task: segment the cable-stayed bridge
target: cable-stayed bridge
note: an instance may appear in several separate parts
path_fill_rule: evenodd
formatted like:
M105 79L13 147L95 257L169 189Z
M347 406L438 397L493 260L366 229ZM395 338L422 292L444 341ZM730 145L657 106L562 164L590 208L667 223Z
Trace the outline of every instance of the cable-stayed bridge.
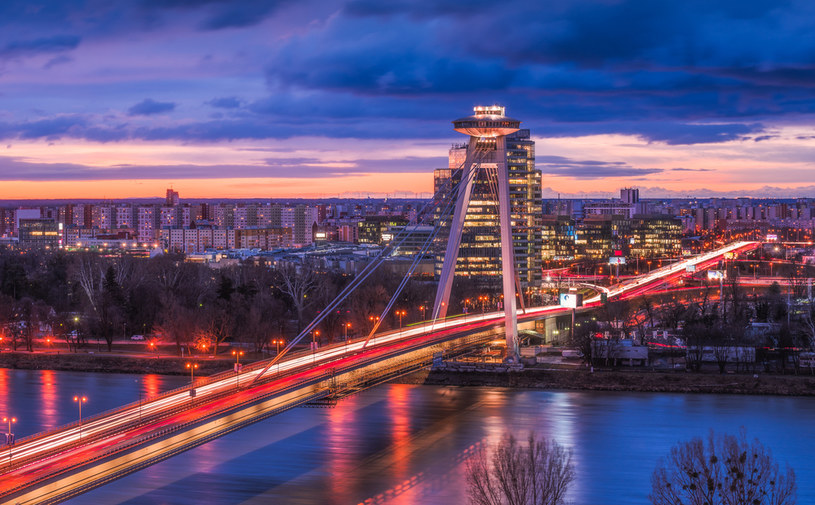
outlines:
M505 336L505 312L459 316L424 322L405 328L310 351L290 352L280 359L250 364L238 375L231 371L197 381L194 386L195 396L190 395L192 386L177 389L148 400L129 404L70 425L19 440L13 447L9 459L0 463L0 502L11 504L55 503L99 486L247 425L300 405L338 398L427 366L436 358L453 356ZM745 252L756 247L757 242L739 242L709 253L675 263L608 289L606 296L620 299L642 296L681 277L691 264L698 270L714 267L727 254ZM515 315L521 327L537 320L567 314L572 310L558 305L518 310ZM588 309L600 305L600 295L585 300Z

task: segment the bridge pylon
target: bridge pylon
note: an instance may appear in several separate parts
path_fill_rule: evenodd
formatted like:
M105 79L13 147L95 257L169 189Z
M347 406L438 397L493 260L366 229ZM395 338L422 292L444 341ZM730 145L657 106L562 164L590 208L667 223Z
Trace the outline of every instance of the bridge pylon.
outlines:
M520 121L506 117L504 106L476 106L473 115L453 121L455 130L470 137L465 162L462 168L461 179L435 300L433 319L446 317L466 215L472 193L472 186L479 169L492 171L497 181L497 193L501 248L502 282L506 332L507 357L517 363L518 359L516 280L511 218L509 183L506 148L506 136L520 129Z

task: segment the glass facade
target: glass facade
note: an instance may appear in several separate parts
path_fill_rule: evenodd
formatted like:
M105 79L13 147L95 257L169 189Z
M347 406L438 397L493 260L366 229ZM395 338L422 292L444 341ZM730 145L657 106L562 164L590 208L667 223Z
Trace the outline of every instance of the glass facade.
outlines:
M541 172L535 168L535 144L530 138L529 130L521 130L506 136L507 150L507 168L509 173L511 218L516 270L523 288L538 286L541 280ZM496 277L501 275L501 252L497 194L496 163L482 163L473 184L472 194L464 224L464 228L456 268L456 276ZM436 170L434 175L435 191L446 194L460 181L460 171L455 170L463 165L466 158L467 144L452 146L449 155L449 168ZM440 215L441 209L437 207L437 221L445 223L446 230L440 234L441 239L437 252L437 274L440 273L444 250L449 227L449 215L446 220Z

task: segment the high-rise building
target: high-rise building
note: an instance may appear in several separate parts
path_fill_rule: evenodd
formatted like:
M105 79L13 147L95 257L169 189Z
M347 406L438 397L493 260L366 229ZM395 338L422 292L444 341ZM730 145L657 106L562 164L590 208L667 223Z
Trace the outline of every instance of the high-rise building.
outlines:
M160 228L160 206L156 205L142 205L137 208L138 234L138 240L144 242L153 242L157 237L158 231Z
M514 250L515 269L523 288L538 286L541 280L541 171L535 168L535 144L528 129L522 129L506 136L507 164L509 182L512 234ZM474 180L470 202L466 214L456 268L456 276L496 277L502 274L498 202L494 181L487 169L480 169ZM460 181L460 168L465 161L467 152L467 144L457 144L449 150L449 168L434 170L434 191L446 193ZM439 247L437 262L437 274L441 271L442 251Z
M39 219L41 218L27 219L19 219L18 228L19 246L25 248L55 248L59 245L60 236L58 223L50 219Z
M171 189L167 189L166 196L165 205L169 206L173 206L178 205L180 200L179 193Z
M620 190L620 197L621 201L627 204L635 204L639 202L639 188L624 188Z

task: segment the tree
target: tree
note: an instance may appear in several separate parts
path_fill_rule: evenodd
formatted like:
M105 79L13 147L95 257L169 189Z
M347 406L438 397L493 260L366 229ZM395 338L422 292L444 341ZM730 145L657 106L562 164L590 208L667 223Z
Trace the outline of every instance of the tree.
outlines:
M311 304L311 300L307 299L317 282L317 275L311 264L305 262L300 266L289 263L282 264L278 267L279 281L278 286L281 292L288 296L296 312L298 321L298 332L304 321L304 312Z
M576 327L571 337L570 346L579 349L583 355L583 359L586 364L594 365L594 353L597 342L596 334L598 333L599 329L597 322L589 319L580 320L580 325Z
M768 449L756 439L748 442L743 428L738 436L724 434L717 436L711 431L706 443L698 437L674 446L667 458L659 462L652 476L652 491L650 498L652 505L792 505L796 503L795 472L787 466L782 472Z
M563 504L568 487L574 479L574 468L572 462L572 452L555 442L544 439L537 439L534 433L530 432L527 445L520 445L513 435L509 434L504 435L489 457L484 447L479 448L467 464L467 478L470 503L477 505L556 505Z

